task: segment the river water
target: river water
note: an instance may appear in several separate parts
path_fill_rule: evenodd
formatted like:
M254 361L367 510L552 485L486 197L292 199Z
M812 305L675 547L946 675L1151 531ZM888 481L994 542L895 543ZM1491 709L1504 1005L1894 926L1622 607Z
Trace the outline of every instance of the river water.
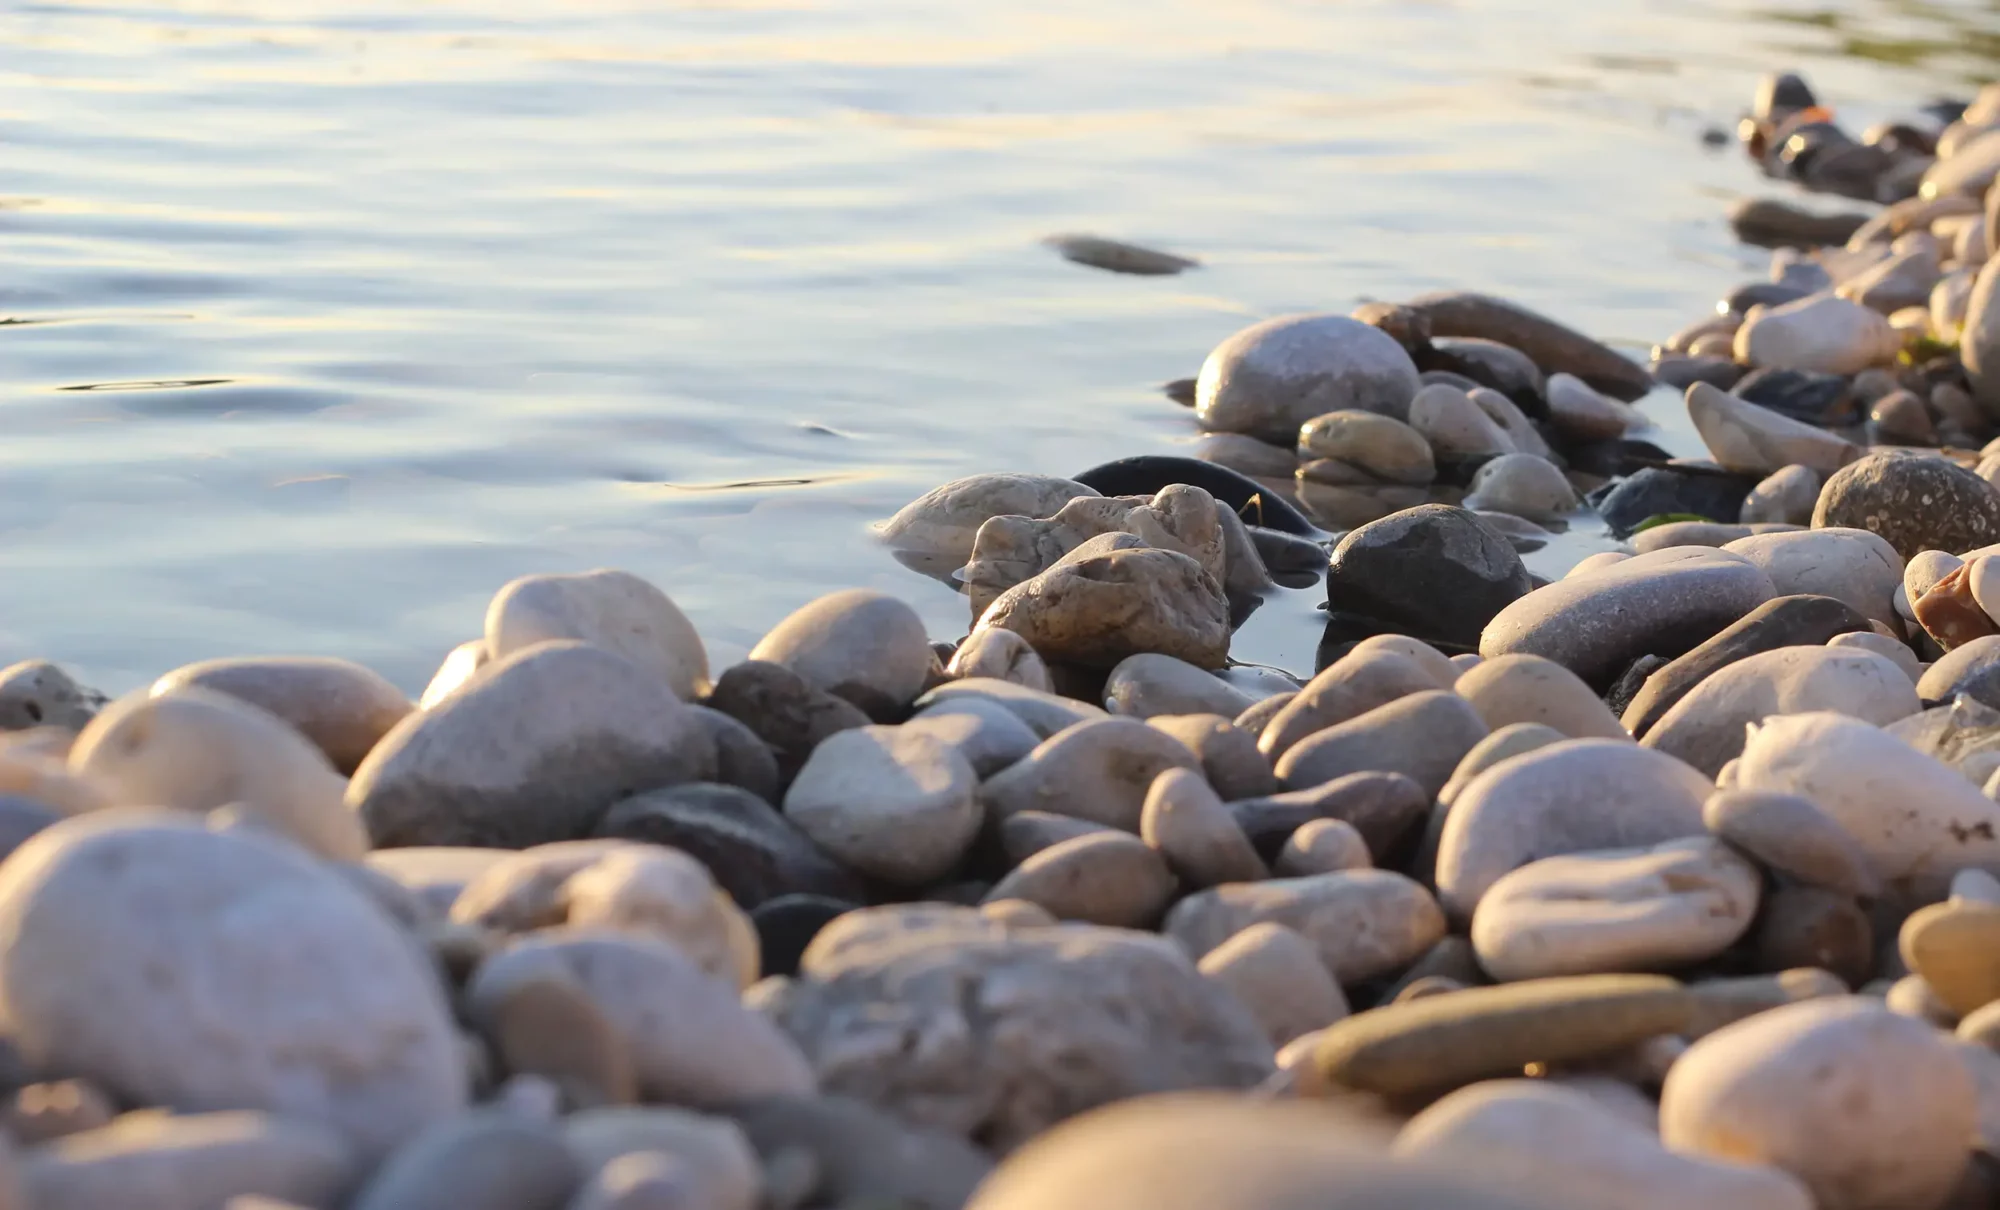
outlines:
M477 634L492 590L523 572L624 566L668 589L726 663L793 607L838 586L879 586L919 605L937 638L964 633L963 599L901 568L871 541L868 526L941 480L991 468L1073 473L1112 456L1171 451L1194 437L1189 415L1157 394L1232 330L1266 316L1454 286L1499 291L1636 350L1703 311L1765 259L1734 247L1720 217L1730 198L1772 190L1735 151L1704 148L1702 130L1732 124L1762 70L1797 65L1855 128L2000 73L2000 1L1499 0L304 0L20 0L0 8L0 662L45 654L116 692L193 658L259 652L340 654L368 662L414 692L450 645ZM1198 256L1205 267L1177 278L1118 277L1062 262L1037 241L1080 229ZM1284 594L1251 620L1236 654L1311 671L1317 591ZM1645 405L1675 433L1679 403L1661 392Z

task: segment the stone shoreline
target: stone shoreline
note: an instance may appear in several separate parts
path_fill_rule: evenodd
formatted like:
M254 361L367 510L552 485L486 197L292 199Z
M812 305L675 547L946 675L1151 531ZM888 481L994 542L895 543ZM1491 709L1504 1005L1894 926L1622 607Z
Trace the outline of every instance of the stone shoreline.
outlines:
M1889 206L1853 221L1768 202L1738 208L1738 232L1781 248L1771 270L1637 364L1576 330L1496 297L1458 293L1258 323L1223 342L1177 394L1207 432L1194 458L1134 457L1066 478L1006 471L946 483L889 518L880 536L903 563L965 592L969 634L941 642L893 595L845 589L803 605L727 669L662 589L616 569L513 581L416 702L347 660L251 656L185 666L112 703L40 660L0 672L0 1210L429 1210L1168 1210L1337 1208L1973 1210L2000 1199L2000 441L2000 165L2000 86L1957 113L1848 138L1797 79L1765 86L1742 140L1774 176ZM1230 662L1231 633L1266 595L1325 586L1328 626L1312 676ZM1548 583L1520 559L1590 506L1621 542ZM1677 460L1642 438L1655 383L1681 390L1710 458ZM1187 259L1066 235L1063 255L1122 272L1177 273Z

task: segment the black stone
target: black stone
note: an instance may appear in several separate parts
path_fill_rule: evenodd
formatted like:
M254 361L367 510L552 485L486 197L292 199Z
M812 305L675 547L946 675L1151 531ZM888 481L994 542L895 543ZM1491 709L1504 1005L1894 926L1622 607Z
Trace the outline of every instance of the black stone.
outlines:
M1162 385L1161 390L1171 401L1186 407L1194 407L1196 403L1196 388L1197 380L1193 378L1183 378L1170 381Z
M1151 495L1174 483L1199 487L1238 513L1246 524L1313 538L1323 533L1292 505L1247 476L1223 466L1198 459L1168 455L1136 455L1096 466L1070 477L1108 496Z
M1531 589L1527 571L1508 539L1467 510L1443 505L1421 505L1363 525L1349 532L1334 549L1328 573L1327 598L1329 614L1354 613L1381 619L1417 637L1476 647L1482 629L1495 614Z
M1737 521L1743 501L1758 480L1756 476L1682 466L1644 468L1625 479L1593 492L1586 498L1598 511L1615 537L1625 538L1650 517L1668 514L1687 514L1732 524Z
M1839 634L1870 630L1868 619L1850 606L1832 597L1804 594L1779 597L1760 606L1649 676L1621 717L1634 738L1642 738L1670 709L1706 677L1739 660L1763 652L1789 646L1820 646Z
M1325 571L1329 556L1328 549L1320 543L1307 538L1257 526L1245 526L1251 542L1267 571L1276 582L1288 588L1311 587Z
M702 704L738 720L770 746L777 761L781 782L787 786L820 741L840 731L870 724L869 716L850 702L814 687L788 668L764 661L744 661L726 670Z
M1668 354L1654 361L1652 372L1659 383L1681 393L1696 382L1704 382L1723 390L1728 390L1745 375L1747 368L1728 358L1720 357L1693 357L1680 354Z
M1811 523L1814 528L1847 527L1868 529L1885 539L1906 560L1923 550L1934 549L1957 554L2000 541L2000 491L1974 472L1941 457L1905 454L1873 454L1841 468L1823 484Z
M1769 73L1760 79L1753 103L1753 113L1762 120L1781 119L1788 114L1817 105L1816 97L1807 83L1799 74L1792 72Z
M1439 337L1415 358L1420 371L1446 371L1498 391L1514 402L1531 418L1548 416L1545 375L1528 355L1513 347L1493 340L1470 337Z
M763 976L798 974L800 958L818 932L835 918L857 908L859 904L821 895L795 894L769 900L750 912L751 921L759 934Z
M1650 676L1669 662L1665 658L1648 654L1639 657L1633 661L1605 693L1604 700L1615 716L1621 716Z
M1738 397L1796 420L1822 426L1847 424L1858 420L1857 406L1850 381L1843 375L1788 369L1766 368L1753 371L1738 381L1732 392Z
M772 806L739 787L710 783L691 783L637 795L613 805L599 822L594 835L670 846L683 851L706 866L718 884L745 910L787 894L810 893L857 899L865 893L861 879L831 859Z
M1661 465L1672 460L1673 455L1656 444L1638 439L1618 438L1599 442L1574 443L1569 447L1568 460L1571 469L1606 478L1633 474L1646 467Z
M1740 314L1745 313L1753 306L1778 306L1806 297L1810 292L1797 287L1774 282L1765 281L1745 284L1731 291L1723 300L1722 310Z
M1728 216L1733 233L1744 242L1761 248L1842 246L1870 217L1864 213L1824 214L1772 199L1758 198L1741 201L1732 207Z
M780 801L783 786L776 756L768 744L741 722L722 712L703 705L690 706L703 722L715 744L717 755L716 782L745 789L766 802L775 804Z

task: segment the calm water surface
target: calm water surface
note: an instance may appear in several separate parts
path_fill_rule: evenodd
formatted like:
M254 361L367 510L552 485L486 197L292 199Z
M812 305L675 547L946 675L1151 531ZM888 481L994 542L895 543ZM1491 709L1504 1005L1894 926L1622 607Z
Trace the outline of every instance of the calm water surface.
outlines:
M1857 126L2000 72L2000 7L1995 1L1507 0L797 0L21 0L0 8L0 661L48 654L114 691L212 654L312 651L361 658L414 691L449 646L478 633L485 599L515 574L616 565L650 576L683 604L724 662L809 596L845 585L876 585L916 602L939 638L964 633L963 598L902 569L870 541L868 526L938 481L987 468L1073 473L1110 456L1175 449L1193 429L1155 384L1193 372L1212 343L1256 318L1450 286L1501 290L1605 337L1641 346L1677 327L1764 262L1733 247L1720 218L1731 197L1770 190L1735 153L1704 150L1698 132L1733 120L1763 69L1797 64ZM1207 267L1176 279L1121 278L1063 263L1036 242L1058 229L1129 237L1200 257ZM1237 655L1311 669L1316 591L1274 600L1238 639ZM1686 418L1664 393L1646 405L1681 440Z

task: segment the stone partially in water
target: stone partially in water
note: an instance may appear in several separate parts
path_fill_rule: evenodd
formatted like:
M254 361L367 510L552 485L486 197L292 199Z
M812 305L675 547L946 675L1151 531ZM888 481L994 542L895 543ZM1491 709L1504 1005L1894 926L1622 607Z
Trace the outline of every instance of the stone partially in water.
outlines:
M1074 497L1099 495L1096 489L1066 478L1010 472L993 472L966 477L939 486L903 508L882 527L880 535L894 550L921 560L926 568L945 574L962 566L970 559L977 530L991 517L1009 515L1036 518L1052 516Z
M1479 338L1503 343L1527 355L1545 374L1567 373L1620 400L1632 400L1643 396L1653 385L1647 372L1604 344L1506 299L1470 292L1438 292L1415 298L1406 305L1429 323L1434 336Z
M1603 488L1592 491L1589 497L1614 537L1628 537L1651 519L1670 514L1686 514L1717 522L1734 523L1756 479L1749 475L1685 465L1647 465Z
M1199 266L1199 261L1129 243L1088 234L1060 234L1046 237L1043 242L1069 261L1116 273L1147 276L1173 275Z
M1437 476L1431 448L1419 432L1407 424L1378 413L1350 409L1316 417L1302 426L1298 438L1298 457L1336 459L1382 481L1420 486L1429 484Z
M106 700L104 695L80 685L62 668L46 660L28 660L0 669L0 730L22 730L49 725L78 731L89 722Z
M1306 421L1332 411L1359 409L1403 419L1419 387L1416 365L1395 339L1374 327L1339 315L1281 315L1241 330L1218 345L1205 360L1197 381L1197 421L1207 430L1246 433L1276 443L1291 444Z
M1203 668L1218 668L1226 661L1230 634L1228 605L1219 584L1194 560L1173 550L1121 550L1056 566L1002 594L980 619L978 629L995 627L1019 633L1046 659L1099 668L1112 668L1126 657L1148 651L1171 655Z
M1504 453L1480 466L1473 479L1471 492L1463 499L1466 508L1502 512L1536 521L1552 521L1576 510L1582 503L1573 486L1554 464L1536 455L1524 453Z
M1063 562L1120 549L1147 547L1176 551L1192 558L1220 583L1230 582L1231 561L1224 524L1229 512L1200 488L1175 483L1150 496L1096 497L1074 499L1046 521L1017 517L997 517L981 527L971 557L961 573L976 621L1002 592ZM1256 562L1254 552L1238 552L1235 562ZM1106 542L1112 535L1124 540Z
M1436 453L1451 458L1473 458L1516 452L1516 446L1504 429L1473 402L1465 392L1444 384L1432 384L1418 391L1408 406L1409 427Z
M1836 526L1866 529L1884 537L1905 560L1928 548L1957 553L2000 542L2000 489L1945 458L1902 454L1875 454L1851 464L1832 475L1823 487L1811 522L1815 528Z
M1467 646L1477 643L1479 632L1495 614L1528 592L1532 582L1519 557L1504 537L1466 510L1440 505L1426 505L1396 513L1350 531L1334 549L1327 577L1327 597L1329 606L1395 622L1416 634Z

